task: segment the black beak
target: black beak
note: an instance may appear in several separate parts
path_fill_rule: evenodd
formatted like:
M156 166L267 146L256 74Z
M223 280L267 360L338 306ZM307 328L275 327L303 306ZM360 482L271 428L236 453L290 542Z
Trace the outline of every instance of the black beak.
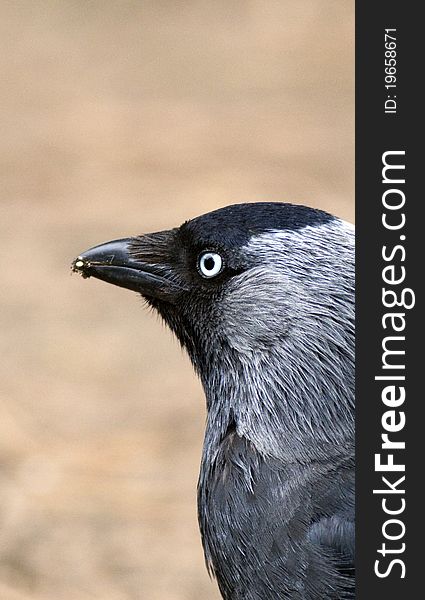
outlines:
M154 263L148 260L144 261L140 251L134 252L143 238L128 238L116 240L101 244L86 251L76 258L71 265L72 271L80 274L85 278L94 277L109 283L141 293L144 297L161 299L174 303L179 293L183 288L177 283L169 265ZM152 244L156 234L145 237ZM153 253L148 251L145 255L150 258Z

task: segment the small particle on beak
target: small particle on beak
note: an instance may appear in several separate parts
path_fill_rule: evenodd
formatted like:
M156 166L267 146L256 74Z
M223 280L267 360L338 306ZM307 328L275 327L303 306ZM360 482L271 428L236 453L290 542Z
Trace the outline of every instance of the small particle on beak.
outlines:
M71 267L72 272L74 272L79 273L83 278L87 278L91 276L87 273L86 269L90 267L90 263L89 262L84 260L81 256L79 256L72 262Z

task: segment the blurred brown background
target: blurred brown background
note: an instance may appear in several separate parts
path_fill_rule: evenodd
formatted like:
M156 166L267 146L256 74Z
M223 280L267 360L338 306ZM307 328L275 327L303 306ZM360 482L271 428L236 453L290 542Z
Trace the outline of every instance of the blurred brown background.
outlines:
M204 567L196 515L196 486L205 415L203 394L186 358L159 320L144 310L136 294L70 275L69 262L81 251L101 241L174 226L188 218L230 203L263 200L300 202L326 209L353 220L354 124L354 2L333 0L217 1L3 0L0 4L0 245L1 267L0 304L0 600L214 600L219 596Z

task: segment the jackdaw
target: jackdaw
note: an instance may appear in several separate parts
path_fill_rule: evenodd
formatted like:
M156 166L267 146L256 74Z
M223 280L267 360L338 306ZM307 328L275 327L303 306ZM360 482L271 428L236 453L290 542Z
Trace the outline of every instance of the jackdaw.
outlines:
M185 222L180 228L104 243L83 253L73 263L74 271L138 292L156 309L187 351L205 391L207 408L206 430L198 487L198 511L200 527L208 571L216 578L224 600L313 600L354 598L354 227L324 211L283 203L254 203L228 206Z

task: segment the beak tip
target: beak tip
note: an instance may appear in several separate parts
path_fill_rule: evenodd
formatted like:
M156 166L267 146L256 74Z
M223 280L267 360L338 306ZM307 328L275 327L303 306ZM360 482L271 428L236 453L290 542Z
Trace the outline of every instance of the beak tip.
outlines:
M90 276L87 270L90 265L91 264L82 257L83 256L79 256L71 262L71 271L80 275L84 278L86 278L90 277Z
M127 238L104 243L86 250L74 259L71 265L71 271L80 275L84 278L87 278L94 274L93 268L97 266L101 266L125 264L129 260L128 249L128 245L131 240Z

